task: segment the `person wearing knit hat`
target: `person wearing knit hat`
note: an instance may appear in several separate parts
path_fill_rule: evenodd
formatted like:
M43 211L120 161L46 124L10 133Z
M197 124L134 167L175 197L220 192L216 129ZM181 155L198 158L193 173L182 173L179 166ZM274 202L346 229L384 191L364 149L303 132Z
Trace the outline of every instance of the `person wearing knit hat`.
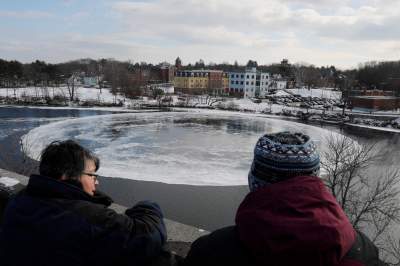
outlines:
M254 149L254 158L248 176L248 180L250 191L238 208L234 225L220 229L200 238L193 243L184 263L188 266L201 265L270 265L279 266L296 265L319 266L340 266L383 265L379 259L378 250L370 240L363 234L354 229L341 207L318 176L320 168L320 159L317 147L314 140L309 136L299 132L277 132L279 133L266 134L259 138Z
M292 177L304 175L319 176L320 161L315 142L308 136L301 133L280 132L275 134L266 134L259 139L254 150L254 159L248 177L250 190L252 191L262 186L285 180Z

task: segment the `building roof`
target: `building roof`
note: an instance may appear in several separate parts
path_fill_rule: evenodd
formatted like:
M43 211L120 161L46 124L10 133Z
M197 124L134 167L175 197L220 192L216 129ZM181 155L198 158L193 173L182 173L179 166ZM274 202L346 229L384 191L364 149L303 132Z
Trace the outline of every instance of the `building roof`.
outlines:
M211 72L220 73L224 71L221 70L180 70L176 72L186 72L201 73L207 73Z
M366 99L388 99L386 100L393 99L400 99L399 97L389 96L351 96L351 98Z

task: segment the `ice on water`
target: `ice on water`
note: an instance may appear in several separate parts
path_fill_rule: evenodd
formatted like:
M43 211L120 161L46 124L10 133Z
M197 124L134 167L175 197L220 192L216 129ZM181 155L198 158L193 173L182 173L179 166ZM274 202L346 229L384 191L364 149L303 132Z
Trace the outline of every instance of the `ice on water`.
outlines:
M251 164L253 148L257 140L262 134L286 130L303 132L310 135L317 140L323 149L324 136L336 133L316 127L288 121L279 120L247 114L237 114L205 111L201 112L183 112L156 113L115 114L64 120L41 126L30 131L23 139L29 148L29 155L33 158L39 159L41 150L52 141L56 140L75 139L96 153L101 158L101 167L99 171L100 175L138 180L154 181L175 184L230 186L247 184L247 174Z

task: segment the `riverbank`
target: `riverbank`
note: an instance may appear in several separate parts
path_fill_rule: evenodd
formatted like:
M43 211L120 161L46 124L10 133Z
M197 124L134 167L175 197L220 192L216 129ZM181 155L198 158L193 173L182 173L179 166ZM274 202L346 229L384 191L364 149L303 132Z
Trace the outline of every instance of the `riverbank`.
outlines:
M113 95L109 89L97 89L80 87L76 88L76 99L70 101L67 96L68 92L66 87L54 87L48 88L29 87L25 88L0 88L0 104L15 103L10 106L22 106L30 108L41 108L88 109L105 111L128 112L139 112L163 110L168 107L176 110L181 108L222 110L237 112L247 112L259 114L268 114L283 118L291 117L306 122L311 120L316 122L333 124L365 127L366 125L371 129L383 130L387 129L392 132L400 132L400 110L389 112L385 111L367 112L348 110L342 115L343 111L340 107L340 92L330 89L316 89L310 90L304 89L280 90L275 94L268 95L267 99L257 99L222 97L216 97L205 95L165 95L158 99L154 99L150 97L139 97L135 99L129 99L117 94ZM52 103L55 99L58 103L55 107Z

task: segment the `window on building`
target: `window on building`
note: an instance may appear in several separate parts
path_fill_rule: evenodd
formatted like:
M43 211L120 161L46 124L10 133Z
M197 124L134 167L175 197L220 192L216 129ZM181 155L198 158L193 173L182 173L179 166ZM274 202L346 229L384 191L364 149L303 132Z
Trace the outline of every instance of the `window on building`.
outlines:
M239 84L239 81L236 81L236 84Z
M235 81L231 80L231 84L234 84L234 82Z
M239 78L239 76L240 75L236 74L236 78Z
M241 78L244 78L244 75L242 73Z
M242 81L239 83L242 85L245 83Z
M252 80L251 85L254 85L254 82Z
M246 78L249 78L249 75L246 75Z
M234 74L233 75L232 73L231 78L234 78Z
M250 82L246 81L246 85L249 85L249 83Z
M243 92L243 88L240 88L240 92Z
M254 75L252 75L252 79L254 79Z

